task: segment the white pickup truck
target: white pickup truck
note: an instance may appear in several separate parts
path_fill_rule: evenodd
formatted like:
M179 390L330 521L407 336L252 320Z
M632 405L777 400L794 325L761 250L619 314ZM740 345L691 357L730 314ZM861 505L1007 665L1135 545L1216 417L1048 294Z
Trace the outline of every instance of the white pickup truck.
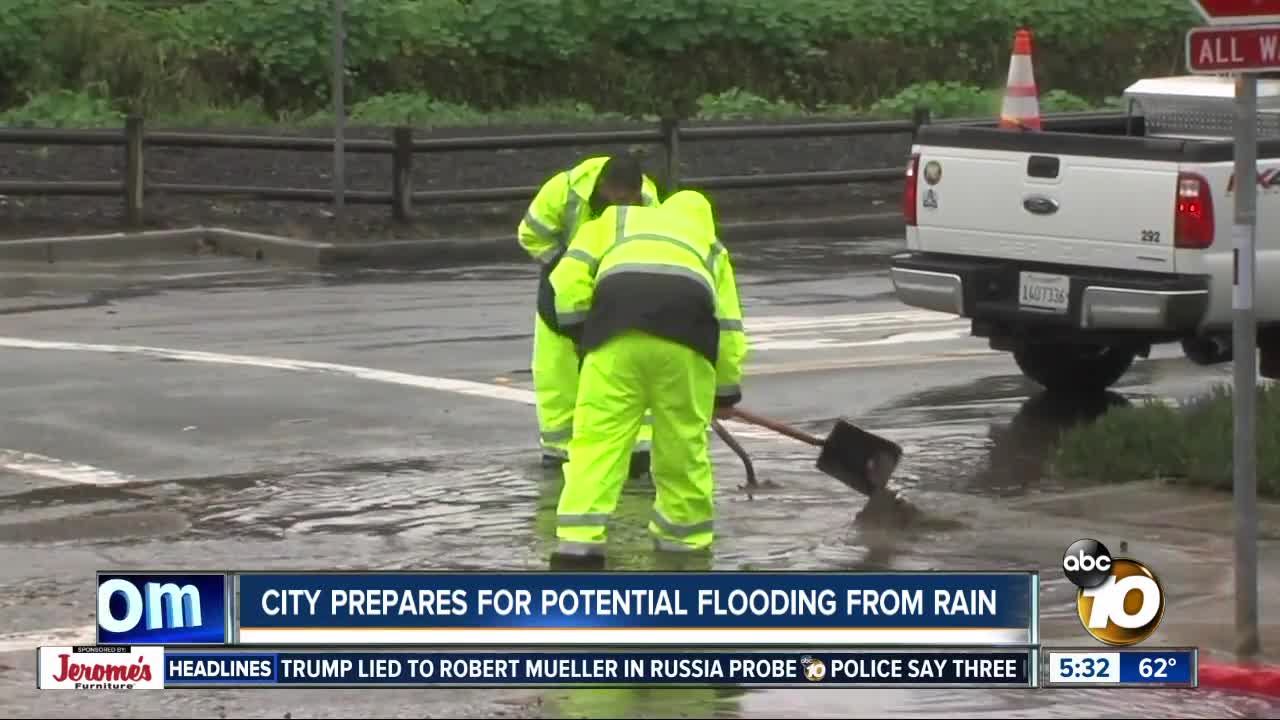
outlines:
M1233 84L1229 78L1174 77L1142 80L1129 88L1130 114L1118 119L1076 118L1046 123L1043 131L1003 130L992 126L938 125L922 127L913 145L904 197L907 251L893 258L891 274L897 296L903 303L972 319L972 335L988 339L992 349L1010 351L1023 374L1050 391L1096 391L1111 386L1157 343L1179 343L1192 362L1208 364L1230 361L1233 275ZM1280 377L1280 80L1259 82L1256 306L1263 376Z

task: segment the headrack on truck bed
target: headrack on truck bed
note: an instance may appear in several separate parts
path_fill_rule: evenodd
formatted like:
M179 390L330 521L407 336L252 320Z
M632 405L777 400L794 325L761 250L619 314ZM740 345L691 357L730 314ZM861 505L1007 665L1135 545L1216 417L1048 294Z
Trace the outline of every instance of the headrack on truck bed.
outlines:
M1211 76L1183 76L1140 80L1126 89L1127 111L1124 115L1083 113L1044 119L1044 132L1053 133L1055 149L1062 154L1194 162L1219 162L1233 158L1234 88L1232 78ZM1043 148L1043 139L1036 139L1034 131L997 130L996 120L980 123L940 123L922 127L918 141L974 149L1036 151ZM1258 134L1260 158L1280 157L1280 80L1269 79L1258 81Z
M1144 118L1146 135L1153 136L1208 140L1229 140L1233 137L1235 117L1234 102L1234 81L1228 77L1206 76L1182 76L1139 80L1126 90L1125 96L1131 103L1131 112ZM1259 140L1280 139L1280 80L1261 80L1258 84L1258 112L1257 133Z
M1232 140L1205 137L1201 139L1154 136L1147 133L1144 118L1135 116L1127 129L1125 118L1093 122L1086 128L1061 129L1046 127L1046 131L1011 131L983 125L923 125L916 138L919 144L978 150L990 150L1082 156L1199 163L1230 161L1235 156ZM1258 159L1280 158L1280 137L1258 141Z

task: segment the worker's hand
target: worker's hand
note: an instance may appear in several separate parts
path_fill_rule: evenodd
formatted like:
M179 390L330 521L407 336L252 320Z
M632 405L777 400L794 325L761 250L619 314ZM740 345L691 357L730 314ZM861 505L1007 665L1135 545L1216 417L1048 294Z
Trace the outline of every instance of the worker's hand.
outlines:
M723 420L732 419L735 415L732 407L716 407L714 413L714 417L719 420Z

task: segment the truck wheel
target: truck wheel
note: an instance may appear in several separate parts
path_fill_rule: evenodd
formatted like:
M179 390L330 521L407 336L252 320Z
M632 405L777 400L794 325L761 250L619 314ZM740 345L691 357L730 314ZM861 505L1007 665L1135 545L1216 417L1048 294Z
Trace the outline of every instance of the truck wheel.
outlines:
M1135 351L1109 346L1058 344L1027 344L1014 351L1015 361L1025 376L1052 392L1099 392L1108 388L1122 377L1131 366L1136 356Z

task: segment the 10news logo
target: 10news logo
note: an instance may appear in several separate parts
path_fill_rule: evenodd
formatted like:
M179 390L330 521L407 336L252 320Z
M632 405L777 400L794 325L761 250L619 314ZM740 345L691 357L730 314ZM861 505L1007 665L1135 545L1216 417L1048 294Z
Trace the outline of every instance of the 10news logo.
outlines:
M100 644L137 645L223 644L228 638L227 617L229 617L226 578L223 574L196 573L99 573L97 580L97 640Z
M1130 558L1117 558L1099 541L1092 539L1079 539L1069 546L1063 557L1062 565L1064 574L1070 582L1078 588L1076 604L1077 612L1084 627L1095 639L1112 646L1133 646L1149 638L1160 624L1165 608L1164 590L1158 578L1145 564Z

